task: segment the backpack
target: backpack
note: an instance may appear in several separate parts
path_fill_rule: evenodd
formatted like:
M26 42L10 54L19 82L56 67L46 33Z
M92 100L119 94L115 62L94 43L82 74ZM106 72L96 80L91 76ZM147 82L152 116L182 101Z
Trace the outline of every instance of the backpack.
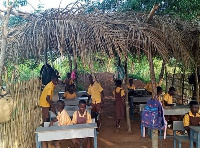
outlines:
M166 138L166 134L167 122L165 121L164 112L161 102L157 99L152 99L148 100L147 104L142 112L141 128L142 136L143 137L145 137L145 127L149 128L150 129L158 129L160 130L164 128L164 139Z

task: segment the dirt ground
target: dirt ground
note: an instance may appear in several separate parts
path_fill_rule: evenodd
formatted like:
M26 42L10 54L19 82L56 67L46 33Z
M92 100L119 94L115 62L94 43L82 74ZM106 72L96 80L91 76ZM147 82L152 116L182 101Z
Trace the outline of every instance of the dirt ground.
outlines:
M102 74L97 74L97 77L104 77L101 79L99 79L101 84L105 91L105 102L104 107L102 113L102 126L98 135L98 148L151 148L151 138L149 138L146 134L146 137L142 139L141 137L140 124L140 120L138 119L131 121L131 124L132 132L127 132L126 120L122 121L121 125L121 129L120 133L115 133L114 103L114 99L111 95L114 87L113 83L112 74L108 73L103 73L105 74L100 73ZM159 147L166 148L173 148L173 138L168 138L166 139L160 139L159 142ZM80 78L79 76L79 83L83 83L85 91L89 84L87 79L87 75L86 78L82 77ZM66 141L62 141L62 145L61 148L72 148L72 143L68 140L64 140ZM136 86L136 88L143 88L145 84L138 80L133 82ZM182 148L188 148L189 146L189 142L183 142L182 144ZM64 88L60 86L61 87L57 87L57 91L59 91ZM85 83L84 81L85 78Z

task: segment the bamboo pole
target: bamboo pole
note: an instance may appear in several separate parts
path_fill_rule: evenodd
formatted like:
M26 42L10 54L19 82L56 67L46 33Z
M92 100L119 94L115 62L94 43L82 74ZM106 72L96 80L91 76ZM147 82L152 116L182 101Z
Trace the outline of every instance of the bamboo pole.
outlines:
M199 104L199 88L198 75L198 68L199 67L195 66L195 84L196 88L195 86L196 90L195 88L196 98L196 100Z
M156 95L156 89L155 85L156 87L155 83L156 84L155 78L154 65L153 66L152 52L150 48L148 54L148 58L150 69L150 74L152 86L153 91L152 89L152 97L153 99ZM158 129L153 129L152 136L152 148L158 148Z
M127 63L127 58L126 56L125 65L125 85L126 99L125 98L126 106L126 112L127 124L128 132L131 132L131 125L130 120L129 109L128 94L128 86L127 88L128 80L128 70L127 66L128 68Z
M185 68L183 69L182 80L182 103L183 105L184 97L184 92L185 82L184 84L185 80Z

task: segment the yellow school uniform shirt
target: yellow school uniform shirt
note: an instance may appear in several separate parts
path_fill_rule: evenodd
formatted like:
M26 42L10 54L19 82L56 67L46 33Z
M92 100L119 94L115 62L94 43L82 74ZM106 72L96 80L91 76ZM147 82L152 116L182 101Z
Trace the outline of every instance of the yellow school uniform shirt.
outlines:
M71 125L72 124L71 119L68 114L66 110L64 108L62 112L58 112L57 118L58 122L58 126L69 125Z
M92 86L91 84L89 85L88 92L86 92L90 95L91 95L93 105L94 104L101 103L101 93L103 90L103 89L99 83L95 82L94 83Z
M189 116L196 117L200 117L200 114L198 113L196 113L196 116L193 115L191 111L189 111L187 115L186 113L183 119L183 121L184 127L189 126L190 126Z
M135 85L134 87L133 83L131 87L129 83L128 86L127 84L128 89L135 90Z
M173 102L173 97L171 96L167 93L165 95L164 93L163 100L167 102L167 104L172 104Z
M82 116L81 115L79 112L80 111L75 111L73 115L72 123L75 124L77 124L77 113L79 117L84 117L86 114L87 114L86 124L87 123L92 123L92 121L90 113L86 111L84 113ZM86 112L87 112L87 113L86 113Z
M75 92L72 94L70 94L67 90L63 95L64 98L67 99L75 99L77 97Z
M50 107L50 104L47 102L46 98L49 94L50 98L50 100L52 100L53 94L53 93L55 86L52 81L47 84L42 92L41 97L40 95L39 106L44 107Z
M148 82L144 88L149 92L152 92L153 88L152 87L152 83L150 81L149 84ZM159 85L156 83L155 86L156 87Z
M120 87L118 87L117 86L116 91L118 94L120 91L121 90L121 97L125 96L125 91ZM114 89L113 94L115 97L115 91Z

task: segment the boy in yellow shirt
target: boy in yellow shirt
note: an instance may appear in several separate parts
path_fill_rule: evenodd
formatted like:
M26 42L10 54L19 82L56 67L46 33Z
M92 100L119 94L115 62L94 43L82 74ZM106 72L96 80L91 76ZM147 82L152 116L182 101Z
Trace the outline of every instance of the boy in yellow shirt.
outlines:
M158 86L157 87L157 94L156 98L162 103L162 99L161 96L163 92L163 91L162 87Z
M69 90L67 91L63 94L63 98L68 99L75 99L77 96L75 92L75 85L73 84L69 86Z
M90 113L86 111L86 101L84 100L80 100L79 103L78 108L79 106L79 110L74 112L72 122L74 124L79 124L92 123L92 121ZM75 147L80 147L81 142L81 140L83 144L86 140L87 142L87 148L90 148L91 147L91 143L90 138L86 138L82 139L76 139L72 140Z
M129 96L133 96L135 88L135 86L133 84L133 79L131 79L133 78L129 79L129 84L127 85L129 93L128 91L128 99L130 108L129 109L130 115L130 119L134 120L133 119L133 101L131 97Z
M163 97L164 105L166 106L173 103L173 96L175 95L176 91L177 90L173 87L170 87L168 93L166 93Z
M42 108L42 114L43 122L48 122L49 120L49 115L50 107L52 111L55 112L55 109L52 99L55 86L58 84L58 77L60 76L54 75L51 77L51 82L48 83L43 90L41 96L40 95L39 106L43 107Z
M150 82L146 84L144 88L145 88L145 89L149 95L152 95L152 89L153 91L151 80ZM156 81L155 86L156 88L158 85Z
M53 126L53 123L58 121L58 126L70 125L72 124L71 119L68 114L66 110L64 109L65 105L64 101L60 100L58 101L57 102L56 107L58 111L58 114L56 118L55 118L51 121L49 126ZM60 148L60 141L55 141L55 144L56 148ZM44 148L48 148L46 147L41 147Z
M199 105L197 101L192 101L189 103L190 109L191 110L187 113L185 115L183 119L183 121L184 127L188 134L189 136L190 132L190 127L188 126L200 126L200 114L198 113L199 111Z
M92 108L91 112L92 116L93 119L94 117L97 124L98 128L97 129L98 132L101 124L100 122L101 108L103 107L104 101L104 96L103 89L100 84L100 83L93 81L93 78L91 74L89 77L90 84L88 90L88 92L87 92L89 96L88 99L87 103L88 105L90 100L92 97L92 105L91 103Z
M129 79L129 83L127 87L128 87L129 90L135 90L136 89L134 85L133 84L133 79L131 79L133 78Z

